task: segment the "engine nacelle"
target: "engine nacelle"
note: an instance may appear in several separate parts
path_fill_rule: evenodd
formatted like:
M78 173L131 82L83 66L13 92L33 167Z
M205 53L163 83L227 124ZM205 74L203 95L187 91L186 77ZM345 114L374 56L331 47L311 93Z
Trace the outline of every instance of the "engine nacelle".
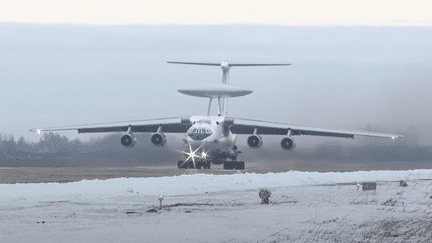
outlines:
M190 117L182 117L181 120L181 124L184 125L192 125L192 123L190 119Z
M281 147L285 150L288 151L294 149L295 147L294 139L290 137L285 137L287 138L282 139L281 143Z
M255 134L251 136L247 139L247 142L248 146L254 149L256 149L260 147L261 147L261 146L263 142L262 138L261 137L261 136Z
M151 136L151 141L154 145L158 146L162 146L166 144L167 140L165 135L162 133L156 133Z
M128 133L124 135L121 138L121 144L125 147L130 148L134 146L135 144L135 137L131 134Z

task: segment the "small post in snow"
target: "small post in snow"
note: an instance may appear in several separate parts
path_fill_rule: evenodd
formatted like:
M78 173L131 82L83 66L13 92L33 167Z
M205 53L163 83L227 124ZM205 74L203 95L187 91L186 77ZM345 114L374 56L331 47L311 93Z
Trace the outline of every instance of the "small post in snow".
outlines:
M159 209L163 208L162 207L163 196L161 196L157 199L160 201L160 205Z

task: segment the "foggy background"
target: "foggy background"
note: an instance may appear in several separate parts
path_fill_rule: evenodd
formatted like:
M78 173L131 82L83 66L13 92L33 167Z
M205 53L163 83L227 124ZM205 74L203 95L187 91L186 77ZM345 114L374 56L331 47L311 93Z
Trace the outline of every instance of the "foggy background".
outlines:
M263 136L264 144L260 150L248 149L245 136L239 137L238 146L243 152L241 160L250 161L328 161L360 163L405 161L415 163L425 163L431 160L431 133L432 47L430 43L432 32L430 27L371 27L351 26L303 27L260 25L138 25L98 26L67 24L34 24L0 23L0 81L2 85L0 98L1 166L135 166L153 164L173 164L183 157L173 150L184 148L175 142L181 139L180 135L170 136L166 148L156 148L150 145L149 134L139 135L137 146L132 149L123 148L120 144L120 134L103 134L79 135L75 132L65 132L40 136L27 131L31 128L63 126L206 114L208 100L183 95L177 92L178 88L221 83L222 71L217 67L174 65L165 61L220 62L226 60L238 63L293 63L287 67L233 67L230 72L230 84L254 90L250 96L230 99L228 105L228 116L263 120L308 126L349 130L362 130L400 134L406 137L394 142L385 139L359 138L352 140L336 138L294 137L297 147L291 152L283 152L279 144L282 137Z

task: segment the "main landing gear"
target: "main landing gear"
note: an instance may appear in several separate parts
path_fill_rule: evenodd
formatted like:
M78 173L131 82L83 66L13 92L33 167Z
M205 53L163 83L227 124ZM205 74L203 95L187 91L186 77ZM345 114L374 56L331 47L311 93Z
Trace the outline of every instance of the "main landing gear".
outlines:
M226 170L244 170L245 166L245 162L243 161L224 161L223 164L223 169ZM198 160L194 163L196 164L196 169L210 169L210 164L211 164L210 160ZM193 161L187 160L189 161L178 161L178 168L181 169L195 169Z
M223 167L224 170L244 170L245 166L245 162L243 161L225 161Z
M208 160L198 160L194 163L196 164L196 169L210 169L210 161ZM178 161L178 168L181 169L194 169L194 165L193 161L189 161L191 160L187 161Z

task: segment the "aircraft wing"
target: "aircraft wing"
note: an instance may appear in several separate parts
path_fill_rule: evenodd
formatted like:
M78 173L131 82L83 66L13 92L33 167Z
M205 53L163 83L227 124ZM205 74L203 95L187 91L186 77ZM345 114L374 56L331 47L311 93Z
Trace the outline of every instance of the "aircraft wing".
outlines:
M256 134L261 135L287 135L289 129L292 136L308 135L313 136L338 137L345 138L354 138L354 136L362 136L377 137L390 138L394 139L403 137L402 135L381 133L372 132L364 131L346 131L333 129L329 129L309 127L289 124L269 122L249 119L233 118L234 122L230 129L233 134L253 134L256 128Z
M144 133L148 132L153 133L158 131L159 127L161 127L161 132L166 133L186 133L191 126L192 125L190 121L189 117L174 117L172 118L163 118L143 120L127 121L121 122L117 122L114 124L123 123L122 125L113 125L114 123L109 124L105 123L105 127L102 123L96 124L78 125L65 127L53 128L30 129L30 131L39 133L43 132L58 131L77 130L79 134L80 133L92 133L115 132L127 132L130 126L131 132Z

